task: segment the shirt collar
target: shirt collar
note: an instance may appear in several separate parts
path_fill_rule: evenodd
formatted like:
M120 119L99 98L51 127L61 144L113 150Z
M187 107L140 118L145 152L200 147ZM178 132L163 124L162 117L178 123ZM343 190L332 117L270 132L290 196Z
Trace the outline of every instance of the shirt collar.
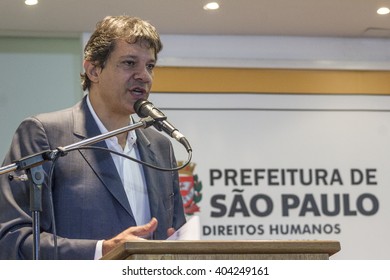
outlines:
M86 98L88 107L99 129L103 134L108 132L108 131L97 115L93 108L89 98L89 93L88 93ZM135 131L136 130L132 130L128 132L127 141L128 146L131 147L135 144L137 137ZM111 142L115 142L118 146L118 141L116 136L114 136L108 139L105 139ZM133 124L134 122L132 118L130 116L129 118L129 124Z

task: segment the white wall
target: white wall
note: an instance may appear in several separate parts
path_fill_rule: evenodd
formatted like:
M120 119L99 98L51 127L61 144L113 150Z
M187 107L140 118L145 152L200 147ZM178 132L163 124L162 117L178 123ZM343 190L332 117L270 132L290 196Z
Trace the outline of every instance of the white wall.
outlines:
M196 36L174 35L161 35L164 46L163 50L159 57L159 66L185 66L267 68L307 69L378 70L390 70L390 39L371 39L337 38L293 37L278 37L222 36Z
M82 94L79 76L81 69L81 43L79 39L22 38L0 37L0 158L2 159L9 147L12 136L17 126L25 117L42 112L52 111L70 106L79 100Z

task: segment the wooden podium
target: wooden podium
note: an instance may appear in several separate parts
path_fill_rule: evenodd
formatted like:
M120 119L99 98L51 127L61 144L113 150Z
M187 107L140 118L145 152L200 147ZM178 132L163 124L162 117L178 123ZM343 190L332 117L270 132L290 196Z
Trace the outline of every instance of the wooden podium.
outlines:
M199 241L175 241L165 240L163 241L133 241L125 243L119 246L101 259L106 260L247 260L328 260L330 256L341 250L339 241L314 241L288 240L284 241L278 240L230 241L213 241L209 240Z

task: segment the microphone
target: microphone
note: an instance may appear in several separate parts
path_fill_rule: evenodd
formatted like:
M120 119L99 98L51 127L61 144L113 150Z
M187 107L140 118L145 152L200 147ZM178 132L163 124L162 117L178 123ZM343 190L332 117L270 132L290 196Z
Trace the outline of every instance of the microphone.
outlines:
M134 105L134 109L138 116L142 118L151 117L154 121L153 125L158 131L163 131L173 138L179 142L186 148L187 152L192 151L192 149L189 143L183 134L180 133L172 124L167 121L167 117L157 108L149 101L144 99L138 99Z

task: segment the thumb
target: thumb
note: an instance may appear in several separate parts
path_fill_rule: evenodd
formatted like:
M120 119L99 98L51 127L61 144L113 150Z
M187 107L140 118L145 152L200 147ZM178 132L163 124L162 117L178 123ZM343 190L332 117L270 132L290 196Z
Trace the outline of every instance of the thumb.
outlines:
M144 236L149 234L155 231L157 227L158 223L157 219L153 217L148 223L134 228L133 234L137 236Z

